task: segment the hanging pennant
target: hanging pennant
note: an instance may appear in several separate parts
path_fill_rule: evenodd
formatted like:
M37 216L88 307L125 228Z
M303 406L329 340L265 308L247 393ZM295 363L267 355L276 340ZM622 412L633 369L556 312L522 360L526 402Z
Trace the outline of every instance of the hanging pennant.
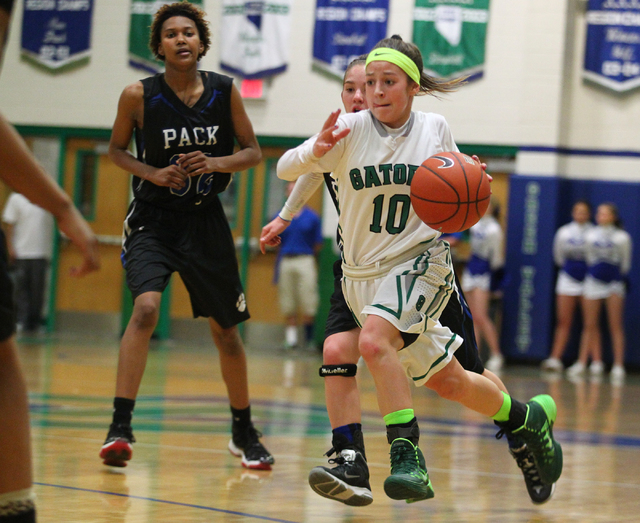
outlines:
M425 71L432 76L445 79L468 76L468 82L482 77L485 59L485 46L489 13L489 0L422 0L416 0L414 9L413 42L420 48L423 58Z
M23 6L23 14L21 44L21 53L24 58L51 71L55 71L72 64L77 65L89 61L93 0L25 0Z
M587 34L583 77L587 79L617 92L624 92L640 86L640 2L621 2L609 0L590 0L586 17L587 25Z
M175 0L131 0L131 10L129 38L129 65L135 68L144 70L152 74L162 71L164 68L164 62L156 60L149 47L150 27L155 13L164 5L174 3ZM202 8L202 0L190 0L190 3Z
M292 0L224 0L221 30L221 69L244 78L254 80L282 73L286 70L289 56L290 18Z
M348 64L360 55L368 53L377 42L386 37L389 8L389 0L317 0L313 48L313 63L316 68L341 80Z

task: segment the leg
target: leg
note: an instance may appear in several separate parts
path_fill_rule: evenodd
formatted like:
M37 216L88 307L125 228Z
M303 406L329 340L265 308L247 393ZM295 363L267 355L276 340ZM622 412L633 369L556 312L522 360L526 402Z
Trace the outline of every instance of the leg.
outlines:
M261 433L255 429L251 420L246 356L243 343L240 337L237 326L223 328L213 319L209 318L210 328L214 342L218 350L222 375L227 389L233 418L232 425L232 438L229 443L229 449L232 454L242 458L242 465L247 468L269 470L274 462L274 458L260 442Z
M583 319L583 328L580 340L578 360L572 366L567 369L567 373L574 376L582 374L586 369L590 356L596 352L600 360L600 351L601 337L599 324L600 306L600 300L583 298L581 304ZM597 345L596 349L592 348Z
M561 359L570 336L572 321L575 311L576 305L580 297L577 296L556 295L556 327L550 357L559 360Z
M309 474L309 483L312 489L321 496L341 502L351 506L367 506L373 501L369 479L369 473L364 450L364 442L361 429L361 411L359 393L355 376L325 376L325 394L328 413L333 431L332 448L326 455L331 456L335 451L336 457L332 460L337 466L330 468L322 466L315 467ZM356 364L359 358L358 339L360 330L356 328L351 330L330 335L325 339L323 351L323 365Z
M613 366L624 369L625 340L624 323L623 325L624 315L624 297L617 294L613 294L606 300L606 304L608 316L608 320L612 343L613 355Z
M161 292L146 292L135 298L133 312L121 341L119 356L113 418L105 441L99 454L106 466L125 467L132 456L132 445L135 441L131 426L131 420L136 398L146 365L150 340L158 321L161 296Z

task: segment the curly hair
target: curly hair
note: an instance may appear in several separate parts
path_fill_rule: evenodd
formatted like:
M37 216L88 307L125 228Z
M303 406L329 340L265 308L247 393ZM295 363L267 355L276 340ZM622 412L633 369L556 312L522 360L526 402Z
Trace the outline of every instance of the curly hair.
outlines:
M160 55L158 51L161 41L161 32L164 22L173 17L182 16L190 19L195 23L204 50L198 56L198 61L205 55L211 46L211 36L209 28L209 23L205 19L205 15L204 11L185 0L173 3L165 5L160 8L155 15L150 30L150 35L149 46L155 57L159 60L164 61L164 56Z

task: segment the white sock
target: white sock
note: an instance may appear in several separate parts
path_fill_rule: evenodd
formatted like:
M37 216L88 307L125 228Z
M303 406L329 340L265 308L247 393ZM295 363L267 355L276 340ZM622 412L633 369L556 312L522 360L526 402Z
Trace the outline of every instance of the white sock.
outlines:
M296 326L287 326L285 330L285 340L287 345L292 346L297 345L298 341L298 330Z

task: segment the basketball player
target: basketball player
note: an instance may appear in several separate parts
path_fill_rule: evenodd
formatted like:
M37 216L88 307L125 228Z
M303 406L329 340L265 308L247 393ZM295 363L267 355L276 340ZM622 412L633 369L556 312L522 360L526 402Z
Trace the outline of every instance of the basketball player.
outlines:
M419 50L396 35L377 44L368 56L366 97L370 110L341 116L337 110L328 117L320 133L281 157L278 163L278 177L291 181L304 174L331 172L338 189L340 209L339 225L343 243L343 290L346 301L361 329L358 342L359 350L374 378L380 410L387 426L387 437L391 447L391 475L384 481L385 492L393 499L416 501L434 496L422 453L418 445L419 429L412 407L411 396L403 365L416 385L426 384L439 394L493 418L505 430L521 437L533 455L543 483L551 485L559 478L562 468L561 446L553 440L551 429L556 416L556 407L551 397L541 394L526 404L513 399L488 378L465 370L452 355L462 343L462 337L438 321L449 300L459 300L448 243L439 240L439 234L420 221L411 209L409 191L411 176L426 157L456 147L446 122L441 116L411 111L413 97L420 93L446 93L458 88L459 81L441 82L422 73L422 60Z
M18 358L15 336L15 309L12 285L8 272L6 246L4 234L0 230L0 423L2 427L0 434L0 522L31 523L36 522L36 512L32 487L32 469L27 389ZM0 114L0 178L15 191L20 193L55 216L59 227L81 251L83 259L82 265L71 270L74 276L82 276L99 268L98 246L97 239L68 196L38 164L14 128ZM0 62L3 55L9 24L13 0L0 0Z
M580 200L575 202L572 208L572 221L560 227L554 237L553 251L555 264L560 268L557 278L555 290L556 298L556 325L550 357L542 362L541 368L546 371L562 371L564 367L561 359L569 339L574 313L577 306L582 304L583 299L584 281L587 270L585 258L585 233L593 227L591 220L591 206L586 200ZM596 374L602 374L603 368L592 365L590 370Z
M587 269L584 285L583 314L583 331L580 344L579 359L567 372L574 375L584 372L589 359L591 359L590 371L595 364L603 370L600 324L600 312L603 301L606 305L613 354L613 364L610 377L613 382L618 382L624 379L626 372L624 366L624 357L626 341L624 330L624 307L626 291L626 279L631 267L632 244L630 235L623 229L617 208L613 203L607 202L599 205L596 212L596 225L585 234L585 249Z
M500 350L497 328L490 315L489 310L492 288L492 276L502 269L504 264L503 245L503 234L500 224L497 219L499 208L492 200L484 215L470 230L471 256L463 272L461 284L472 314L475 328L476 339L481 345L481 340L485 340L490 350L490 356L485 366L493 372L499 371L503 365L503 357Z
M150 46L156 57L165 62L165 72L130 85L124 89L120 99L109 149L111 159L125 171L133 174L133 199L124 224L123 264L134 301L133 313L122 339L119 358L113 420L100 454L106 465L124 466L131 457L134 439L131 426L132 413L145 366L151 337L158 321L161 296L173 272L180 274L190 295L194 315L208 318L213 340L219 352L223 378L227 387L232 415L232 436L228 449L241 458L244 467L269 470L274 459L261 443L251 420L246 355L236 326L249 318L239 274L232 235L218 196L230 183L231 173L247 169L261 162L261 152L238 91L230 78L213 72L198 71L197 63L210 47L210 32L202 10L185 1L162 6L155 15L151 28ZM134 132L137 146L137 159L127 151ZM240 149L234 153L234 138Z

